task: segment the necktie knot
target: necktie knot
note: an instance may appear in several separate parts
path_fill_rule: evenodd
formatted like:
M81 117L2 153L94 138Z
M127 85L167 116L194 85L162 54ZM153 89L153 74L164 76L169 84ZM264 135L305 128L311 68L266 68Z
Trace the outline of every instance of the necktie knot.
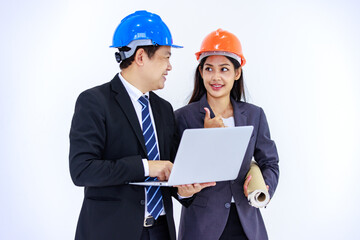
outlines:
M146 95L141 96L138 100L138 102L142 105L142 109L146 108L147 106L148 108L149 101Z

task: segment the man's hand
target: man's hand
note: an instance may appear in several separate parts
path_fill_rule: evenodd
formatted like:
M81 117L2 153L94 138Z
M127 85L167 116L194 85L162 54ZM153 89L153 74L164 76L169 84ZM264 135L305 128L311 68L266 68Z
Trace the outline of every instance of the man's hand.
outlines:
M208 183L199 183L182 185L176 186L178 189L178 193L181 197L185 197L184 198L193 196L194 194L199 192L203 189L207 187L214 186L216 185L216 182L210 182Z
M204 108L204 109L206 112L204 120L204 128L214 128L225 127L224 122L223 124L222 116L215 113L215 117L211 119L210 116L210 110L208 108Z
M152 177L157 177L159 181L164 181L168 180L170 174L172 169L173 164L169 161L161 160L150 160L149 162L148 160L149 168L149 176Z

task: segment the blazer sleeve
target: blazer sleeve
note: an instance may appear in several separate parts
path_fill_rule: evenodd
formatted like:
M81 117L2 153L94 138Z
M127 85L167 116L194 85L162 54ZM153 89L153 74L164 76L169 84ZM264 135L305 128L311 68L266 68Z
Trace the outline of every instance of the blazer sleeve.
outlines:
M183 115L179 114L179 111L175 111L174 116L175 116L175 120L176 130L174 135L173 148L173 159L174 159L179 146L182 135L184 130L188 128L186 121ZM190 206L192 202L195 198L194 194L192 197L180 199L177 193L178 191L177 187L173 187L172 190L172 196L181 204L185 207L186 207Z
M180 113L182 112L177 111L175 112L175 116L177 131L177 135L181 140L182 135L185 129L189 128L189 127L187 123L183 114Z
M141 182L144 178L144 170L142 162L142 158L140 155L130 156L119 159L103 159L104 151L106 147L106 134L107 130L104 103L97 94L90 91L84 91L77 99L70 132L70 151L69 158L70 174L75 185L80 186L109 186L123 184L132 180Z
M279 177L279 164L278 166L279 159L275 142L271 140L269 128L266 117L264 111L260 107L260 115L257 135L257 139L255 147L254 156L255 160L258 164L261 170L266 184L269 185L269 192L271 198L273 196L277 186Z

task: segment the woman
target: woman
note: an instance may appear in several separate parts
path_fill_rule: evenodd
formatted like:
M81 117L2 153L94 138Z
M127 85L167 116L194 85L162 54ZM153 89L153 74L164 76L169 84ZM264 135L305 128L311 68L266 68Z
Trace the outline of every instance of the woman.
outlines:
M265 115L261 108L245 102L244 87L242 69L246 62L242 52L242 48L240 42L235 35L222 29L218 29L207 36L203 41L200 51L195 54L199 63L195 75L195 86L189 104L175 112L178 128L179 136L182 136L183 131L188 128L195 128L228 127L252 125L254 129L238 177L233 181L218 182L215 186L204 189L196 195L192 205L182 209L179 232L179 240L204 239L208 240L229 239L256 239L263 240L268 239L264 223L259 209L249 206L247 199L247 186L251 178L245 179L253 157L261 170L272 198L277 185L279 175L278 156L275 144L270 137L269 129ZM220 152L222 149L216 149L216 142L210 148Z

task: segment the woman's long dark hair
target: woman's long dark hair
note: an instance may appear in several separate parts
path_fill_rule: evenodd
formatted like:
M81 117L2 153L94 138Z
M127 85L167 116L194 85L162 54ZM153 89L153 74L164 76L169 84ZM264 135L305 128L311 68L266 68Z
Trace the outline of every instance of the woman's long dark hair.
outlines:
M200 70L203 71L204 64L207 58L208 57L204 57L199 64L196 69L194 80L194 89L191 97L189 103L196 102L194 101L199 101L202 96L206 93L206 89L203 82L203 78L201 77ZM244 86L243 75L243 71L241 68L241 75L239 79L235 81L230 93L231 97L238 101L242 100L246 102ZM225 56L232 62L235 70L241 67L240 63L236 60L230 57Z

